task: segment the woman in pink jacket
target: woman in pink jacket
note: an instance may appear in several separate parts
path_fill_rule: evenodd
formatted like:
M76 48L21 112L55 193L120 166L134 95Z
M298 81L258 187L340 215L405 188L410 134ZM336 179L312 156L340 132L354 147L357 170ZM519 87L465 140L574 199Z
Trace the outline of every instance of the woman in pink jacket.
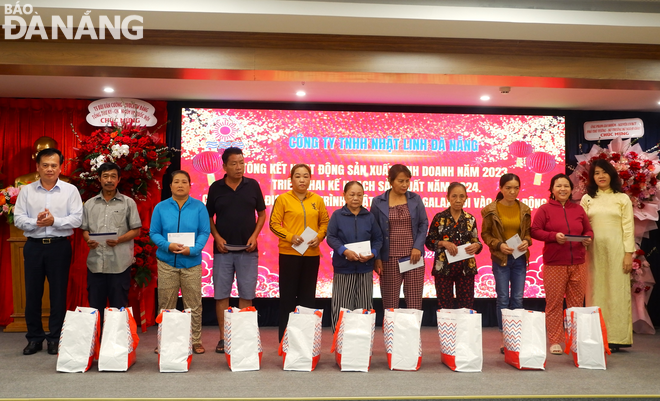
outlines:
M544 242L543 257L544 262L543 271L543 277L546 295L546 326L550 345L550 353L557 355L562 353L561 343L564 337L563 324L563 302L565 294L567 307L583 307L587 280L587 267L585 261L585 248L592 243L593 233L589 220L583 208L578 204L571 202L571 196L573 185L569 178L564 174L557 174L551 179L550 188L551 193L549 202L541 206L535 215L531 229L532 238ZM569 236L585 236L588 238L573 238Z

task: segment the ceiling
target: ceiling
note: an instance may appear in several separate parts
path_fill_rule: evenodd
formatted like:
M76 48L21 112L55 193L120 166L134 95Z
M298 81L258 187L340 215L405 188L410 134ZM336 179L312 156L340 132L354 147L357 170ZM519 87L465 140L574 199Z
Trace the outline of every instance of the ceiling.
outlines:
M335 1L239 0L214 1L194 0L183 2L178 0L140 1L115 0L110 8L90 7L87 0L61 0L55 8L51 1L37 0L30 2L46 22L50 15L80 15L87 10L103 15L142 15L144 29L306 33L394 36L448 37L618 43L660 44L660 1L479 1L475 0L453 1L418 0L414 1ZM271 101L435 105L549 108L593 110L629 110L654 111L659 108L660 90L630 90L533 87L512 87L509 94L501 94L499 88L494 86L385 83L297 82L160 79L105 77L74 77L7 75L0 77L0 97L82 98L123 97L171 100ZM107 85L116 91L110 95L101 91ZM304 98L296 96L298 89L307 92ZM490 95L490 101L479 100L482 95Z
M498 87L467 85L438 85L367 83L329 83L319 82L309 83L234 81L215 81L79 77L14 77L0 76L1 97L46 98L73 98L94 99L106 97L170 100L258 101L387 104L431 105L444 106L480 106L520 108L545 108L591 110L627 110L654 111L659 108L660 92L655 91L513 87L509 94L501 94ZM109 95L101 91L106 85L115 88L115 92ZM307 94L303 99L295 95L298 90L304 90ZM490 101L480 101L482 95L491 95Z

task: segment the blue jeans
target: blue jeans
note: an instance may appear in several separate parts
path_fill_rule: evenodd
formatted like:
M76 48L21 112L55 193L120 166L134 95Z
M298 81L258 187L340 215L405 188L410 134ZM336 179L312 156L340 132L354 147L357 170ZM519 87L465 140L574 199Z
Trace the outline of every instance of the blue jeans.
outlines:
M497 301L496 302L496 312L499 330L502 331L502 309L522 309L526 275L526 257L523 255L516 259L509 255L506 266L500 266L494 259L492 268L496 286ZM510 285L510 296L509 293L509 283Z

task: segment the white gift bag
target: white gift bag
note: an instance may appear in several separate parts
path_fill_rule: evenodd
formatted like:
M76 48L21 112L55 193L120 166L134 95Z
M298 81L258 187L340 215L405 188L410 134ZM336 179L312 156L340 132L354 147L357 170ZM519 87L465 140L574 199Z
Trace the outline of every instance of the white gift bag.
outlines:
M257 316L257 310L253 307L240 309L236 308L230 308L224 311L224 327L225 355L230 369L235 372L242 371L259 370L263 352L261 344Z
M98 310L94 308L82 307L77 307L75 311L67 311L61 333L58 354L56 370L60 372L85 372L90 369L94 359L98 359L99 347L100 323L100 315Z
M505 362L519 369L535 369L544 370L546 358L546 340L545 313L520 309L512 310L506 309L502 309L502 319L505 350Z
M159 323L158 330L158 346L159 350L158 359L159 368L160 372L188 372L193 355L192 348L191 309L186 309L182 312L176 309L166 309L161 311L155 321Z
M462 372L481 372L483 363L482 340L482 324L481 315L470 309L442 309L437 311L437 321L441 352L441 361L452 370Z
M391 370L418 370L421 365L422 356L421 335L420 331L423 312L415 309L386 309L383 322L383 328L385 345L388 361L388 365Z
M352 311L344 308L341 308L334 335L331 351L335 353L336 362L342 371L352 371L367 372L369 371L372 354L375 329L375 310L357 309Z
M283 357L283 370L298 371L313 371L319 361L321 352L322 328L322 320L323 310L320 310L297 306L294 312L290 312L288 323L278 350L278 354Z
M126 371L136 362L136 349L139 343L136 323L133 317L131 308L106 308L104 314L103 332L99 354L98 367L98 371Z
M575 365L580 368L593 369L606 369L606 358L605 354L610 352L608 345L606 327L599 307L595 306L593 307L576 307L565 309L566 344L565 353L572 353Z

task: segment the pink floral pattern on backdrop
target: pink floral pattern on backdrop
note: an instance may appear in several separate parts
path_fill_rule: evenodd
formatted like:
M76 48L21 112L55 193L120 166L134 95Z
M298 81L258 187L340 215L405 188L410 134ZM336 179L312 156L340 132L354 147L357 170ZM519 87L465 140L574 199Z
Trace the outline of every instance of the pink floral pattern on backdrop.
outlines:
M365 185L365 206L369 207L372 198L388 189L387 171L392 164L405 163L413 172L410 190L423 197L430 222L434 215L448 207L445 196L448 183L459 180L468 186L469 204L464 208L476 216L481 227L480 209L494 198L498 190L498 179L504 173L516 173L523 181L519 198L534 210L547 201L549 178L565 169L565 135L564 118L555 116L483 115L373 112L221 109L186 108L182 110L182 168L192 174L192 196L205 201L210 183L223 177L224 172L211 166L208 159L194 159L204 152L221 152L230 145L242 148L246 159L246 175L259 181L266 200L268 217L275 198L289 190L288 174L291 165L303 162L313 167L311 191L322 195L330 213L344 205L342 193L344 183L350 180L360 180ZM279 297L277 239L265 225L259 238L259 270L258 297ZM490 256L487 249L476 258L479 269L475 297L494 297ZM317 288L317 297L330 297L332 280L331 251L325 242L321 246L322 257ZM530 269L525 296L538 297L544 296L540 274L542 246L531 247L534 263ZM212 242L208 243L203 255L204 280L203 296L212 296ZM543 164L550 167L535 181L538 172L526 165L525 158L534 152L543 152ZM435 292L430 269L434 253L426 251L425 297L435 297ZM375 276L374 296L380 297L378 281Z

